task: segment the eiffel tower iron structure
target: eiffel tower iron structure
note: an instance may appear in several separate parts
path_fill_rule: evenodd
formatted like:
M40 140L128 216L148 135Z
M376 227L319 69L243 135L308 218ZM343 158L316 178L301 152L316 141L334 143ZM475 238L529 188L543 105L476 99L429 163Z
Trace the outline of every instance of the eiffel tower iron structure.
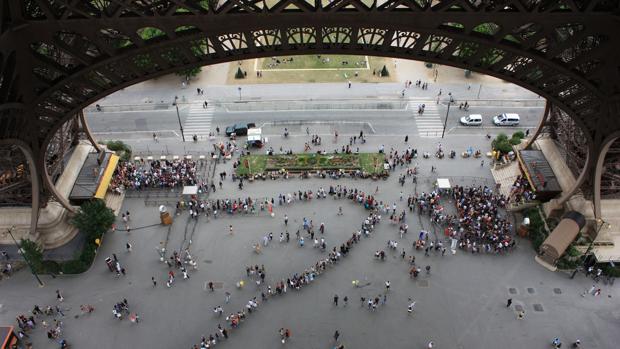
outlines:
M65 154L82 134L90 135L82 114L84 107L122 88L178 70L224 62L270 56L338 53L382 56L418 60L461 68L494 76L531 90L547 100L549 112L557 116L540 126L554 129L564 137L564 149L574 161L578 187L587 186L594 200L596 216L600 216L601 195L614 195L620 186L620 150L620 64L620 0L5 0L0 3L0 167L0 205L31 205L34 211L54 199L68 207L68 202L55 191L54 180Z

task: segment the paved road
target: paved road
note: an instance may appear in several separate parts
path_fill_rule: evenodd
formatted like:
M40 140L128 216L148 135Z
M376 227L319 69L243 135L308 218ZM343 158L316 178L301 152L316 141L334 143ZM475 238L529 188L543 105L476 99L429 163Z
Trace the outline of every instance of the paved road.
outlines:
M268 126L263 130L267 136L281 135L286 126L293 136L305 134L305 127L312 127L322 124L335 124L357 125L368 128L371 133L379 135L416 135L433 138L441 136L448 106L442 103L438 105L430 100L421 99L401 101L397 100L384 101L368 99L364 101L344 99L336 102L327 100L315 101L223 103L219 101L211 101L206 110L202 106L202 101L182 106L179 111L180 119L185 131L186 140L191 140L192 134L197 134L201 140L206 139L210 131L214 133L218 125L222 133L226 126L238 123L253 122L260 126ZM180 139L179 125L175 108L164 110L117 112L94 112L86 113L92 129L100 138L111 139L124 139L134 141L151 141L153 131L162 139L169 138ZM473 105L468 111L460 110L453 104L448 115L446 134L471 134L475 135L494 134L501 132L510 133L518 129L536 129L544 108L540 106L521 107L517 106ZM492 122L492 117L503 112L518 113L521 117L521 125L517 127L495 127ZM474 113L483 115L483 126L469 127L460 125L459 118ZM332 133L331 129L314 127L313 133ZM421 115L417 114L418 107L421 103L426 105L425 113ZM343 128L341 132L354 132Z

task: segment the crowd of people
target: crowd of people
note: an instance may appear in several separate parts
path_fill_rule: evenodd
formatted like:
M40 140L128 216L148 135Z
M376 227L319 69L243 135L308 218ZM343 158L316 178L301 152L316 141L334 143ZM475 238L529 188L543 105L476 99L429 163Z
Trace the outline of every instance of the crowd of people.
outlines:
M472 253L502 253L511 249L515 244L512 234L513 229L512 225L500 211L506 208L507 200L503 194L496 194L488 187L470 187L454 186L453 191L453 198L456 203L458 218L458 222L451 230L451 236L458 239L458 247Z
M127 189L140 190L151 188L166 189L173 188L177 188L188 185L198 185L197 166L197 162L189 159L170 160L156 160L146 161L143 159L138 162L123 162L118 165L110 184L110 190L116 192L120 192Z
M519 175L515 180L511 188L509 196L510 201L516 204L522 204L520 203L531 201L536 199L536 195L531 186L528 180L525 176Z
M30 337L39 325L45 330L48 339L57 343L61 349L69 348L69 344L64 337L64 322L61 320L66 316L65 311L68 310L62 307L63 297L59 290L56 290L56 298L59 304L42 307L35 304L29 315L21 314L16 317L18 329L16 332L22 346L14 348L24 348L29 349L33 347L30 341ZM88 304L80 305L81 314L75 316L76 318L85 315L93 313L95 309L92 305Z

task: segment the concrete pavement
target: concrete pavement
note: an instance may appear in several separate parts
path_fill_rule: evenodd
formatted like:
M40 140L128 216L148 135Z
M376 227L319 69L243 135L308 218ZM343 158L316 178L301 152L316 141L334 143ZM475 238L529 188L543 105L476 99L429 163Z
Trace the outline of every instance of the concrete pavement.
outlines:
M558 336L566 343L579 337L588 348L612 348L620 339L613 326L620 319L616 313L618 289L603 286L603 296L582 298L578 295L592 282L580 276L573 280L560 273L550 273L535 263L528 240L519 240L518 249L506 256L456 254L443 257L434 254L428 257L410 248L418 230L431 226L427 218L409 214L410 235L400 241L396 228L384 220L371 238L364 238L345 259L302 290L268 300L218 347L241 348L247 347L270 348L281 345L276 331L283 326L292 329L292 339L285 345L296 348L329 348L333 343L331 336L337 328L342 334L340 341L349 348L368 348L382 346L398 348L422 348L432 338L439 348L547 348L551 339ZM366 213L355 204L330 199L275 207L275 218L262 214L255 217L224 217L208 222L202 216L195 227L185 214L176 217L171 230L157 225L127 233L120 231L106 235L93 268L83 275L44 279L47 287L37 288L31 275L25 270L0 284L0 322L12 323L15 315L30 310L33 304L55 304L54 290L61 289L65 298L65 336L76 348L188 348L199 341L201 335L215 332L217 324L226 322L212 313L213 306L223 305L225 314L241 309L246 301L257 294L257 289L245 276L245 265L265 264L270 283L302 270L324 255L314 248L273 242L257 256L250 246L271 230L276 237L284 230L283 214L290 216L289 230L293 235L304 216L326 224L326 237L329 247L338 245L354 232ZM242 192L228 179L212 198L277 197L277 194L344 184L371 192L379 185L378 199L403 205L398 199L400 190L407 194L430 190L435 176L451 178L453 184L482 185L492 182L488 168L480 166L477 159L418 159L420 175L417 187L409 183L403 188L396 181L401 168L386 181L297 179L248 183ZM160 261L156 249L166 239L170 249L177 250L189 244L200 269L187 280L178 279L171 289L163 287L167 270ZM407 264L391 252L383 264L373 258L374 251L384 249L387 239L396 239L408 254L414 254L419 265L432 265L432 275L412 282L407 274ZM126 199L123 209L132 211L132 227L148 226L159 222L156 203L139 198ZM132 310L141 314L142 322L138 325L114 319L111 313L112 305L127 297ZM379 295L385 280L390 280L392 285L386 304L373 313L359 306L359 298ZM402 139L388 136L370 137L363 150L373 151L381 143L400 149L406 147ZM103 259L115 252L129 275L118 278L108 272ZM306 140L304 135L294 134L298 137L274 140L274 146L299 148ZM35 347L53 347L40 327L31 334ZM434 141L409 138L415 148L432 149L437 145ZM331 306L333 294L350 298L347 308ZM79 304L91 303L98 309L92 314L79 317ZM463 140L455 136L443 140L444 149L459 147ZM407 297L417 301L415 315L407 316ZM469 140L474 147L483 149L489 143L481 137ZM203 290L207 281L218 282L218 287L214 293ZM526 320L516 320L516 310L519 306L526 310ZM232 162L217 166L216 171L232 172ZM353 279L363 280L368 286L356 289L350 284ZM338 147L345 142L333 143L326 135L325 148ZM247 286L239 291L234 284L243 278ZM224 304L225 291L232 292L231 304ZM505 301L513 297L514 307L506 310ZM131 253L124 252L126 241L134 245ZM337 206L343 206L344 217L336 216ZM235 235L226 234L229 223L234 226ZM160 285L153 289L150 279L155 276ZM453 211L453 203L444 199L445 208ZM438 167L437 173L430 173L430 165Z

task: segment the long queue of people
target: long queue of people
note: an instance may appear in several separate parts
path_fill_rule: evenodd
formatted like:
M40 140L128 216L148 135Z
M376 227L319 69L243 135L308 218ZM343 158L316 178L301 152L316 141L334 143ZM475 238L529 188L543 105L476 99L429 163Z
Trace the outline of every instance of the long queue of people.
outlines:
M249 197L244 198L208 199L200 199L197 197L193 197L186 201L178 201L176 205L176 214L179 215L185 210L189 211L191 217L198 219L199 216L203 215L209 218L217 218L223 213L230 215L247 214L273 213L274 207L278 206L289 205L297 201L310 201L314 199L326 199L328 195L338 199L343 198L355 199L357 202L362 203L366 209L372 209L376 208L380 211L389 212L392 207L396 207L395 202L392 206L382 201L377 201L373 196L354 188L348 188L345 186L338 185L336 186L330 186L327 192L322 186L316 191L309 190L293 192L279 194L277 198L262 198L258 199Z
M266 280L266 271L264 266L246 267L246 274L257 286L261 296L255 296L248 300L243 309L238 311L229 313L225 318L227 324L230 330L238 328L251 314L259 309L260 305L267 301L271 298L287 294L290 290L299 291L305 286L311 284L314 280L347 255L354 246L361 241L362 235L369 237L376 226L380 221L380 216L377 212L377 203L373 196L357 189L339 188L340 196L334 191L334 199L348 199L372 211L362 223L360 229L352 233L350 238L337 247L333 247L327 255L305 269L300 273L294 273L270 285ZM201 337L200 344L195 344L191 349L204 349L211 348L229 337L228 330L219 323L216 333ZM314 233L312 224L303 224L302 230L308 237ZM280 336L284 342L290 338L290 329L284 329ZM243 287L246 282L239 282L236 287ZM216 316L220 316L222 311L215 309ZM299 233L298 240L304 237Z
M118 165L111 181L110 188L113 192L120 192L126 189L141 190L149 188L168 189L181 187L185 185L198 185L197 172L197 162L189 159L181 159L172 161L164 160L141 161L137 163L129 162L123 162Z

